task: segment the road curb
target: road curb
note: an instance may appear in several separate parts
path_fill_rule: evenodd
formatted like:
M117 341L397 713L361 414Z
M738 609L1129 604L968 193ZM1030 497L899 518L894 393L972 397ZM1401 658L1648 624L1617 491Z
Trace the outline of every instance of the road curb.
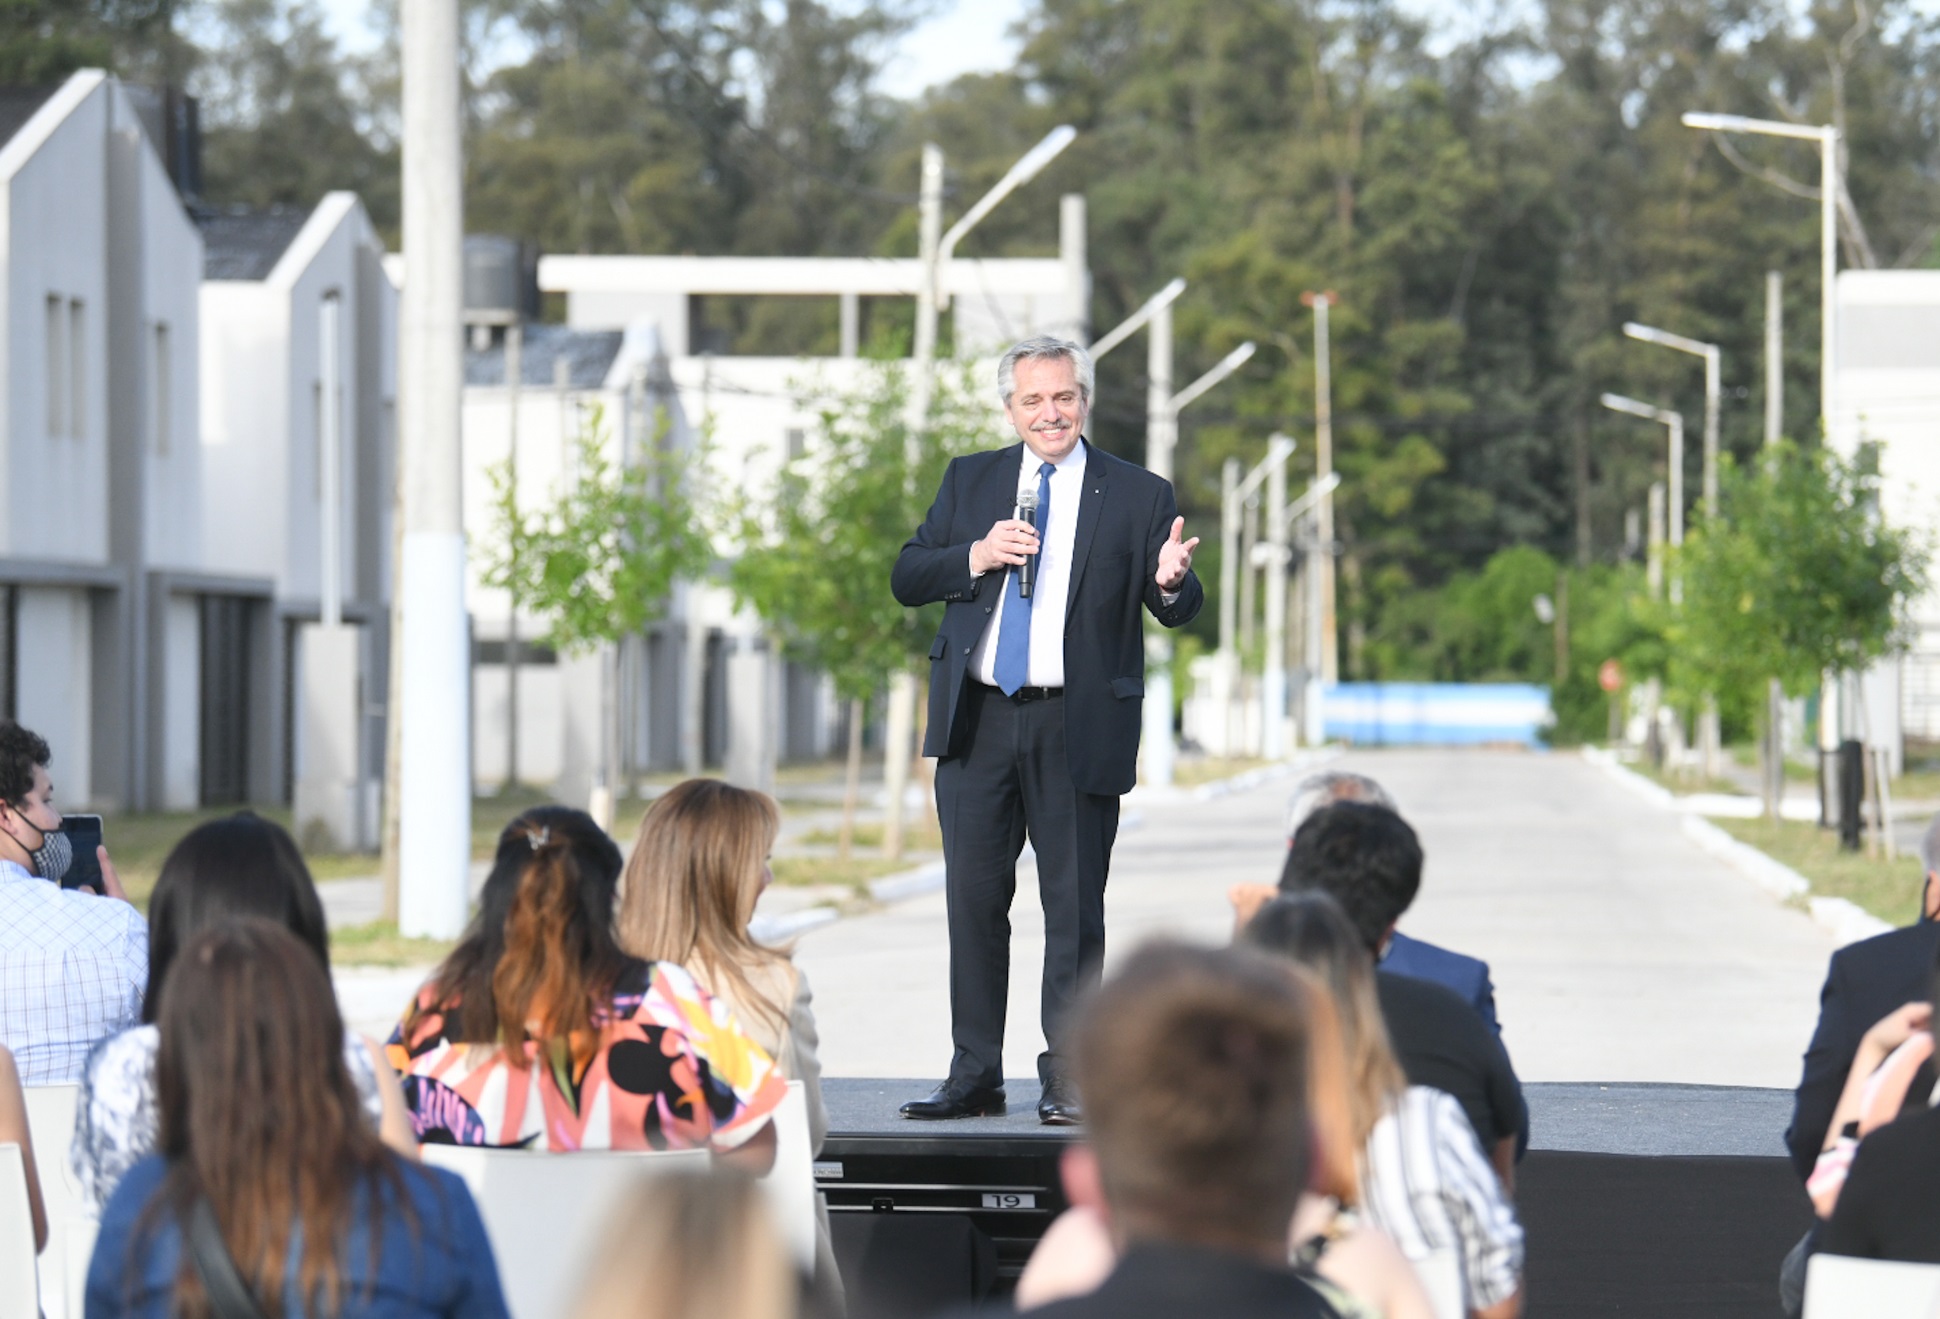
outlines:
M1640 797L1681 816L1681 831L1703 850L1750 879L1759 887L1781 901L1802 901L1813 921L1833 934L1841 947L1889 931L1894 927L1844 898L1811 895L1810 881L1794 869L1724 831L1670 791L1623 766L1608 749L1587 746L1582 749L1583 758Z

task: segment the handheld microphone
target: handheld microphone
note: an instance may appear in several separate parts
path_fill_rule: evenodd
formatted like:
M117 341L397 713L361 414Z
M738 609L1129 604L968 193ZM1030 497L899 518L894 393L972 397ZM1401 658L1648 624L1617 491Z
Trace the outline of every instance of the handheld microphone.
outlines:
M1035 530L1037 521L1038 495L1037 490L1028 488L1019 492L1017 499L1017 517ZM1034 554L1026 558L1024 563L1018 569L1018 575L1020 598L1031 599L1038 556Z

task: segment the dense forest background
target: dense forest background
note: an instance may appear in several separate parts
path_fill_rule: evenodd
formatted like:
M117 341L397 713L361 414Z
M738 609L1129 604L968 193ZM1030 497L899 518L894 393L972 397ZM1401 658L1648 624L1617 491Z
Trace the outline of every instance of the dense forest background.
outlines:
M1678 123L1693 108L1842 126L1848 145L1840 247L1846 266L1940 265L1940 18L1903 0L1801 5L1755 0L1558 0L1465 11L1461 38L1429 32L1387 0L1035 0L1014 71L962 78L907 104L880 94L877 76L919 0L472 0L468 11L470 227L529 238L548 251L913 255L918 147L933 139L946 151L953 210L967 205L1052 124L1072 122L1082 135L1052 170L974 231L965 255L1049 253L1060 191L1089 195L1094 325L1107 329L1175 273L1192 285L1177 311L1182 381L1250 337L1262 347L1242 376L1185 414L1180 452L1181 505L1208 532L1224 456L1257 457L1273 428L1295 433L1311 471L1311 320L1300 293L1331 289L1345 677L1551 677L1554 653L1527 600L1564 565L1600 582L1639 553L1625 526L1664 464L1659 428L1601 410L1597 395L1611 388L1681 408L1698 434L1703 385L1697 360L1623 340L1619 325L1634 318L1723 345L1724 446L1742 457L1761 440L1764 271L1785 274L1785 425L1794 439L1816 441L1818 170L1810 144L1749 138L1724 143ZM0 9L0 81L43 81L86 63L183 83L202 98L210 202L308 204L329 188L354 187L392 234L397 223L395 26L375 53L350 59L336 46L309 0L15 0ZM1095 431L1101 443L1136 460L1143 442L1143 353L1123 352L1104 363ZM747 343L817 331L780 317L737 324Z

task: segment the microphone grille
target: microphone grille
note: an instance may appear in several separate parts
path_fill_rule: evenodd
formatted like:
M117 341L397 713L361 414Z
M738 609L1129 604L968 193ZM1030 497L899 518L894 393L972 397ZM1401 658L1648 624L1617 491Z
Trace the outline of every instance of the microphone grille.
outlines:
M1018 508L1035 511L1039 505L1039 498L1036 489L1026 489L1019 492L1017 499Z

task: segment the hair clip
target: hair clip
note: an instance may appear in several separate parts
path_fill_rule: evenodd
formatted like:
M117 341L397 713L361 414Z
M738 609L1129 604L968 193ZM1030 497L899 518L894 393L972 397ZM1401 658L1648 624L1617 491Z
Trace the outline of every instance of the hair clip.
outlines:
M549 827L543 826L525 831L531 849L536 852L542 849L548 844L550 834Z

